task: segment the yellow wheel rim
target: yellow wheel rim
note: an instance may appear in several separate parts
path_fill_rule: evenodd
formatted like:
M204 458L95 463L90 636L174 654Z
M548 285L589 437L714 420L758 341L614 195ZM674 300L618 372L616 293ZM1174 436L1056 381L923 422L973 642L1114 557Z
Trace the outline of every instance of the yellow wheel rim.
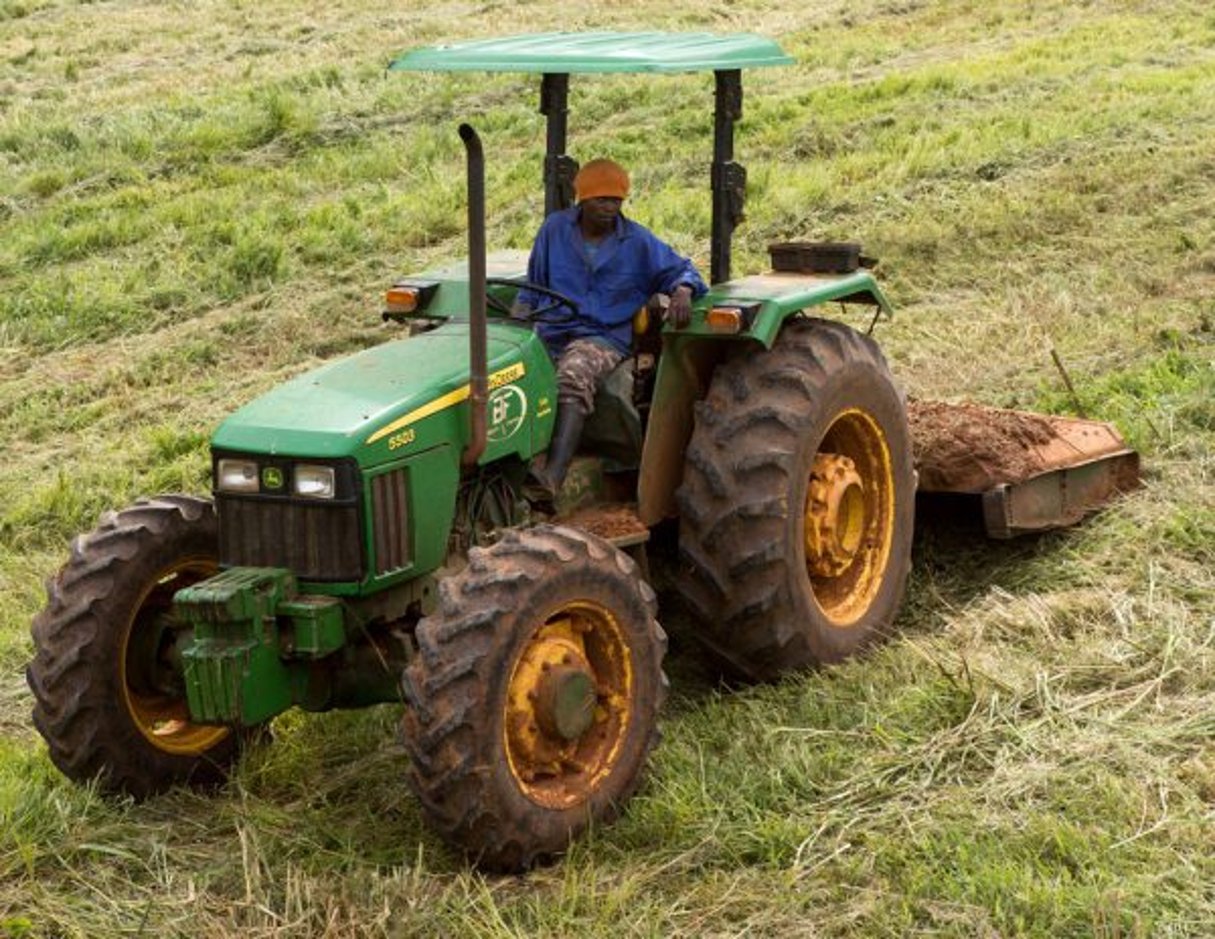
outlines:
M189 558L178 561L164 569L144 591L124 632L120 660L120 685L124 703L132 720L146 740L159 750L174 755L197 756L207 752L230 734L227 727L197 724L191 721L185 699L152 687L152 683L144 678L150 664L145 657L158 655L160 625L172 609L172 596L179 590L214 575L218 567L211 558Z
M889 447L881 427L870 415L856 408L838 414L824 436L810 469L803 518L803 539L806 571L816 603L832 626L847 627L858 621L873 603L883 583L891 552L895 514L895 486Z
M566 809L586 801L611 773L620 756L632 716L633 671L627 642L617 619L605 606L586 599L561 606L533 633L513 664L504 707L504 741L510 771L523 793L534 802L547 808Z

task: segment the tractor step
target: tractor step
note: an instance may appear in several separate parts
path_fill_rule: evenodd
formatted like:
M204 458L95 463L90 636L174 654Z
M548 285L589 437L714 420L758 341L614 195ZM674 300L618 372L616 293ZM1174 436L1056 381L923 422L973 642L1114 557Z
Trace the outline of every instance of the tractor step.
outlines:
M920 492L965 494L979 497L985 530L993 538L1008 538L1018 534L1069 526L1118 495L1139 486L1139 457L1112 425L1102 422L994 408L975 404L909 401L908 412Z
M624 503L612 503L583 508L564 516L555 517L554 523L579 529L598 536L618 548L625 548L642 544L649 540L650 533L637 514L636 505Z

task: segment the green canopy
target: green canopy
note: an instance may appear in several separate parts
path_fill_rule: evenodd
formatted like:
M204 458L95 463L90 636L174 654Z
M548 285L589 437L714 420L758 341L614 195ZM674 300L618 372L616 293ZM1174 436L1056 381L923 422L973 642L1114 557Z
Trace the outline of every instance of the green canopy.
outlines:
M585 32L536 34L468 41L413 50L397 58L389 67L394 70L431 71L476 71L552 73L668 73L710 70L727 70L792 64L793 60L773 40L747 33L732 34L637 32Z

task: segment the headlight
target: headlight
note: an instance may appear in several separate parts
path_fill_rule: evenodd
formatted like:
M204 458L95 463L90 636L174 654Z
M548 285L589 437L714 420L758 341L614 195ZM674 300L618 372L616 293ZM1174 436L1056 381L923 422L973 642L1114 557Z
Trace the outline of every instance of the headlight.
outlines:
M307 498L326 499L333 499L335 495L335 473L333 467L305 464L297 464L294 469L294 491L296 495Z
M220 459L217 464L216 481L216 488L221 491L236 492L258 492L259 488L258 473L258 466L255 461L235 459Z

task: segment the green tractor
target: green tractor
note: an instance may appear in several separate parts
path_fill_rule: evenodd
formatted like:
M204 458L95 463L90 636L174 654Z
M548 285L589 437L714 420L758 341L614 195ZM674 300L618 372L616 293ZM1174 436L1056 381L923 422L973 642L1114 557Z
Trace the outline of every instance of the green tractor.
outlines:
M517 870L563 850L589 823L609 820L639 785L667 683L661 668L666 642L647 575L645 543L656 525L678 526L678 581L706 645L734 670L757 680L844 657L883 635L899 608L909 568L916 480L905 402L872 338L813 313L830 301L890 309L880 289L847 246L782 245L774 255L778 271L732 279L730 237L742 214L745 171L733 158L733 127L741 115L740 69L790 63L774 42L756 37L634 33L514 37L413 51L394 63L396 69L522 71L542 73L541 110L546 117L545 211L568 205L576 163L565 153L568 78L572 72L715 72L711 287L686 329L638 329L638 350L601 406L601 450L592 431L551 517L540 517L520 494L529 461L548 446L556 405L555 369L531 325L508 316L515 292L527 285L525 253L485 253L483 159L477 133L463 124L469 174L470 262L401 280L388 291L386 316L407 323L409 335L304 373L233 413L212 436L213 499L171 494L138 501L76 539L32 628L37 653L28 669L36 723L56 766L73 779L142 798L175 785L220 782L245 744L281 712L401 703L411 782L428 820L443 837L488 869Z

